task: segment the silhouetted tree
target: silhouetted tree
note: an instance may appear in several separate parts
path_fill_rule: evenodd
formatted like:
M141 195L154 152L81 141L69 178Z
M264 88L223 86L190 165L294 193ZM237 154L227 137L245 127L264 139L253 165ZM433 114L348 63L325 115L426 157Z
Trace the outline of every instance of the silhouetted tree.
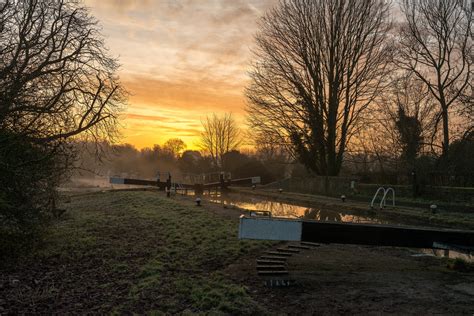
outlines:
M232 114L226 114L220 117L215 114L208 116L202 123L204 131L201 133L200 148L204 151L210 154L216 167L221 168L223 167L223 156L227 153L237 148L240 144L242 140L240 134L240 130L237 125L237 123L232 116Z
M0 187L8 203L7 210L1 208L0 221L14 231L17 226L21 226L21 217L14 214L41 214L55 207L55 188L64 174L72 165L74 158L71 143L75 140L93 140L98 144L105 139L113 139L117 133L116 121L125 101L126 94L117 77L118 61L108 55L97 22L78 1L54 0L8 0L0 2Z
M395 124L399 135L400 144L402 145L402 154L401 158L408 163L413 167L416 158L419 152L422 145L423 138L422 137L422 129L420 121L414 116L409 116L405 113L404 109L400 107L399 110L398 119Z
M401 6L406 22L401 29L400 49L395 60L398 66L411 72L426 86L438 105L438 112L437 121L442 123L442 151L445 156L448 152L450 139L450 110L466 96L466 90L470 88L472 94L472 85L474 66L473 49L472 10L470 1L458 0L403 0Z
M184 142L184 141L178 138L174 138L167 140L163 145L163 149L170 152L175 158L179 158L179 157L183 151L187 148L187 146Z
M250 73L251 82L246 92L249 103L248 110L250 125L258 132L279 138L282 144L291 143L292 150L307 167L319 175L337 175L340 171L346 147L357 128L364 111L381 89L391 51L386 39L390 25L387 20L389 7L385 1L378 0L356 1L323 0L319 1L301 0L281 1L279 5L264 16L260 23L260 30L256 37L257 46L253 68Z
M199 151L191 150L186 150L188 151L184 151L180 158L178 160L178 165L180 170L185 173L195 173L195 174L203 172L205 172L200 170L199 162L203 159L203 158Z

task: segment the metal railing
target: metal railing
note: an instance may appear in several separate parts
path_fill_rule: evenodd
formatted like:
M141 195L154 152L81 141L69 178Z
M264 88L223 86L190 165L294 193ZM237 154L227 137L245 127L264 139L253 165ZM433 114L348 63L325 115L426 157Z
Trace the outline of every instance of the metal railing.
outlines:
M392 192L392 206L395 207L395 192L393 188L391 187L386 188L382 187L379 187L374 195L370 204L370 208L374 208L374 203L376 199L379 194L379 192L383 192L382 194L382 198L379 205L379 209L381 209L385 207L386 206L387 196L390 193L388 192Z

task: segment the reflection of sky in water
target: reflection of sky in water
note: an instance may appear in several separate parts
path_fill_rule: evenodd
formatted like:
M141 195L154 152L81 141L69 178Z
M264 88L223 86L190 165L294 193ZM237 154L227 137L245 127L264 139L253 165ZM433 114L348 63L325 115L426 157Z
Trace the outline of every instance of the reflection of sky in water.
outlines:
M448 258L455 259L457 258L462 259L468 262L473 262L474 264L474 254L472 253L462 253L457 251L440 249L421 249L421 252L427 255L433 255L439 257L444 257Z
M273 217L299 218L315 220L345 222L368 223L382 223L378 220L373 218L346 214L334 210L324 209L318 209L302 206L281 202L260 199L241 195L230 194L221 197L220 195L211 195L210 200L211 202L234 206L247 210L264 211L272 212L271 213Z

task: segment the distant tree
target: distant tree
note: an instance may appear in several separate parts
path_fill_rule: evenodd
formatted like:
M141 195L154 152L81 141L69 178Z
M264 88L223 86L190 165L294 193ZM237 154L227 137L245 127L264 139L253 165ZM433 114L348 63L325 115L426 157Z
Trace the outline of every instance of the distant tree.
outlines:
M452 142L450 148L448 159L449 173L462 177L464 179L463 183L458 183L458 185L469 186L473 186L474 184L474 132L471 132L463 138Z
M178 138L174 138L167 140L163 145L163 150L170 152L175 158L179 158L179 157L183 151L187 148L187 146L184 142L184 141Z
M185 173L201 173L199 163L201 159L202 161L202 156L199 151L192 150L188 150L183 152L177 163L180 170Z
M241 168L243 164L247 162L250 158L246 155L237 150L231 150L223 155L222 163L224 171L229 171L235 173L235 170L236 171Z
M286 0L266 14L260 22L260 30L256 37L257 46L253 68L250 73L251 82L246 91L249 103L247 111L251 127L259 133L271 135L279 139L282 144L291 144L292 151L298 156L299 160L315 173L321 175L337 175L340 171L347 144L358 128L364 112L380 91L387 73L391 48L387 40L390 25L388 21L389 6L385 0L348 1L328 0L313 1L305 0Z
M208 116L202 123L204 129L201 135L199 147L210 155L216 167L223 168L223 158L225 154L237 148L241 144L242 140L240 134L240 130L237 125L237 123L231 114L227 114L220 116L213 114L212 116Z
M366 146L372 147L372 150L376 150L378 155L382 155L396 159L401 158L404 164L409 163L412 167L415 159L422 149L428 150L436 145L432 139L435 135L436 131L436 119L435 114L436 106L431 95L426 87L409 73L404 72L402 73L397 73L378 101L378 108L372 112L372 120L375 130L369 133L378 135L370 135L371 138L376 138L377 147L371 146L370 142L366 142ZM405 164L402 168L406 168Z
M420 121L414 116L410 116L406 114L403 108L399 108L398 119L395 124L399 135L399 139L402 146L402 160L406 161L413 167L416 158L419 152L422 145L423 140L422 133L422 129Z
M471 1L459 0L403 0L400 5L405 18L405 22L400 31L400 49L395 60L398 66L411 72L426 86L438 105L437 122L442 122L442 152L444 156L448 153L450 140L450 110L461 102L463 96L467 96L466 90L471 89L474 67L473 48L473 29Z

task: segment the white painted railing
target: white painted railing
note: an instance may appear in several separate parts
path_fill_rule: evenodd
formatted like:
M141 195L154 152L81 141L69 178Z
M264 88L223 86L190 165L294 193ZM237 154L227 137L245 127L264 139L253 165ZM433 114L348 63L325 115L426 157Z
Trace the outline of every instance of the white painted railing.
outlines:
M382 198L379 205L379 209L381 209L385 207L386 206L387 194L388 196L389 192L392 192L392 206L395 207L395 192L393 188L391 187L386 188L382 187L379 187L374 195L370 205L371 208L374 208L374 203L376 199L379 194L380 191L382 195Z

